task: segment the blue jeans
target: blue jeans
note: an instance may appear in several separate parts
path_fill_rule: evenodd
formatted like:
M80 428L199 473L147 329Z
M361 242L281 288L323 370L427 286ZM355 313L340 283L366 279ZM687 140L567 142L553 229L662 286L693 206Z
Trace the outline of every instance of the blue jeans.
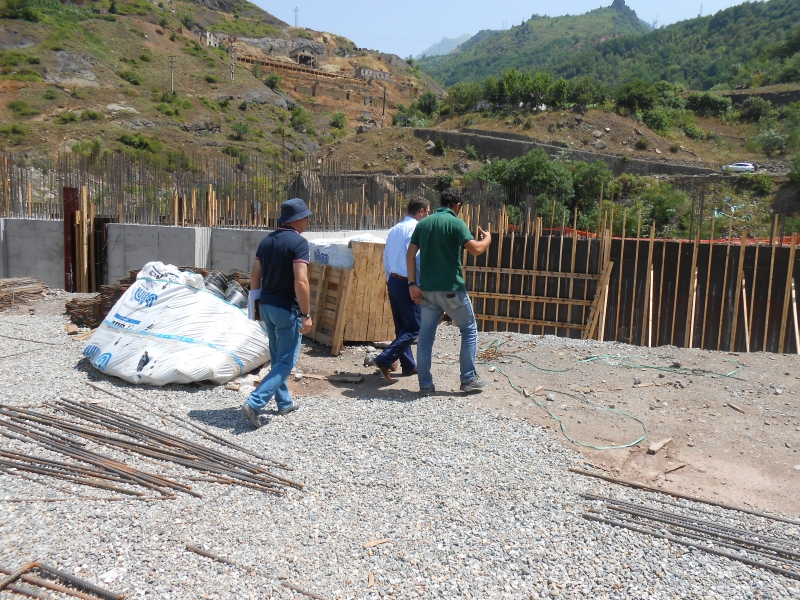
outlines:
M404 373L408 374L417 368L411 348L413 341L418 337L420 329L421 310L419 305L415 304L410 295L407 280L389 277L387 281L388 294L395 327L395 339L380 355L375 358L375 363L385 368L390 368L393 363L399 359Z
M271 362L271 367L269 372L263 379L259 385L250 395L247 402L256 411L263 409L274 395L279 412L291 407L293 403L289 393L287 379L295 365L301 348L301 316L294 310L288 310L259 302L260 316L266 327L268 337Z
M417 346L418 374L420 388L429 388L433 383L431 372L432 350L438 325L443 313L447 314L461 331L460 370L460 379L462 383L471 382L476 376L477 326L470 299L465 291L458 292L423 292L423 299L421 303L421 327Z

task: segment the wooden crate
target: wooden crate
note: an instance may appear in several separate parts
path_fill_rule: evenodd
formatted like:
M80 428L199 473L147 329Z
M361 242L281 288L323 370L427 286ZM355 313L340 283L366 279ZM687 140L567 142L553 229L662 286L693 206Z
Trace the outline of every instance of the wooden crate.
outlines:
M315 341L331 346L333 355L338 355L344 342L369 342L394 339L394 326L387 292L386 279L383 267L383 254L384 244L365 242L350 242L355 261L354 269L341 269L313 263L309 267L309 279L311 291L311 308L313 327L307 336Z

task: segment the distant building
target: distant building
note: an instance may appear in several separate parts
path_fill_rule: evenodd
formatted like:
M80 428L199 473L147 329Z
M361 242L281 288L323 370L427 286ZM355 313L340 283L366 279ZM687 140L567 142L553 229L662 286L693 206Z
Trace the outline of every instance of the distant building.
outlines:
M290 58L294 59L298 64L314 68L318 67L318 58L322 53L314 47L310 45L303 45L289 52Z
M199 36L203 44L208 47L212 47L216 48L219 47L219 39L216 35L209 31L200 30Z
M365 67L357 67L355 70L355 76L358 78L369 79L369 78L387 81L392 81L392 75L388 72L380 71Z

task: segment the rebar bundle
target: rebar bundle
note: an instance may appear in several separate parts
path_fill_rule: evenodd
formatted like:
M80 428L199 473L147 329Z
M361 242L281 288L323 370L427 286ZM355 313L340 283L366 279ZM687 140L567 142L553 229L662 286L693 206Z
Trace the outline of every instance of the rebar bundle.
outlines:
M287 487L303 488L300 484L273 472L274 468L285 468L277 462L244 460L143 424L135 417L95 405L76 402L61 398L55 407L73 418L59 417L26 409L0 405L0 435L22 442L35 444L44 449L74 459L69 463L11 450L0 450L0 471L11 474L27 473L55 478L74 483L140 497L145 495L138 487L169 497L181 492L202 498L200 493L176 479L144 471L90 449L88 442L128 454L135 454L157 461L167 462L204 473L205 477L198 480L216 483L240 485L268 493L283 495Z
M694 516L667 511L640 503L592 494L580 494L586 500L604 503L605 511L593 509L583 515L586 519L624 528L668 540L674 543L696 548L800 580L800 548L796 540L785 539L760 531L753 531Z
M0 573L8 576L0 580L0 591L6 589L17 594L32 598L50 599L53 595L40 593L37 588L41 588L85 600L120 600L126 596L118 594L71 574L39 562L31 562L18 569L12 569L0 565ZM31 571L38 571L39 575L33 575ZM29 585L20 585L20 582Z

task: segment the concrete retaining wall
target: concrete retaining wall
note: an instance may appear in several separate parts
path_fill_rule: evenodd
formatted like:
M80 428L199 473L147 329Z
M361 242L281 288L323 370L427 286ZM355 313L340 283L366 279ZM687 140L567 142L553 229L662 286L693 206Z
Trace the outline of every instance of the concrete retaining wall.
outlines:
M63 222L28 219L2 219L0 223L0 272L1 277L16 277L33 276L51 288L64 288L64 278Z
M424 129L414 129L414 136L420 139L433 140L442 139L447 147L457 150L465 150L468 145L473 146L481 157L512 159L523 155L536 148L542 148L552 159L562 153L566 148L559 146L538 143L532 139L516 134L507 134L479 130L451 131L444 131ZM706 175L719 173L718 171L705 167L698 167L683 165L676 163L656 160L650 161L635 159L622 160L621 157L590 152L569 148L570 158L593 163L599 160L603 160L616 177L623 174L654 175Z

